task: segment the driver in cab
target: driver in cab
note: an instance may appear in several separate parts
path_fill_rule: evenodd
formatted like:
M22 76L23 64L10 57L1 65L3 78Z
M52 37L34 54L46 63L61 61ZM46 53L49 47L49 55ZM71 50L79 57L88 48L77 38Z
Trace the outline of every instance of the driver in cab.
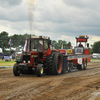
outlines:
M34 49L38 49L39 52L43 52L43 45L38 41L37 41L34 46Z
M79 47L83 47L83 46L80 41Z

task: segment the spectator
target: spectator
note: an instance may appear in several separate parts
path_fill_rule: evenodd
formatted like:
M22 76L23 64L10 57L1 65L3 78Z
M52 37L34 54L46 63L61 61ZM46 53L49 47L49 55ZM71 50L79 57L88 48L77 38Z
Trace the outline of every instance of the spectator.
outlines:
M4 53L2 53L2 61L4 58Z
M83 46L80 42L79 47L83 47Z
M13 61L15 58L15 54L13 52L12 57Z

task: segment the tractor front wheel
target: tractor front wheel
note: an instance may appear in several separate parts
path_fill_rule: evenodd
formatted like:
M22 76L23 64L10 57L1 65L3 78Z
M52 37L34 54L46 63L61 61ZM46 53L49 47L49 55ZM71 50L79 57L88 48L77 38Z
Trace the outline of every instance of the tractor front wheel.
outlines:
M37 76L40 77L43 75L43 71L44 69L43 64L38 64L37 67Z
M19 76L20 75L20 71L17 66L17 63L15 63L13 67L13 73L15 76Z

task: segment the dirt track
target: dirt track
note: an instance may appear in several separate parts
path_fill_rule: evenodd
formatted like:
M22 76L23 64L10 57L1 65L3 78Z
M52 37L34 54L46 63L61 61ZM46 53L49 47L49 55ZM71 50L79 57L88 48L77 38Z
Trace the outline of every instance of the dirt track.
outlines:
M0 70L0 100L100 100L100 62L92 62L88 64L87 69L87 70L73 72L55 76L51 75L43 75L43 77L38 77L35 75L22 75L22 73L19 77L15 77L12 72L12 69L4 69Z

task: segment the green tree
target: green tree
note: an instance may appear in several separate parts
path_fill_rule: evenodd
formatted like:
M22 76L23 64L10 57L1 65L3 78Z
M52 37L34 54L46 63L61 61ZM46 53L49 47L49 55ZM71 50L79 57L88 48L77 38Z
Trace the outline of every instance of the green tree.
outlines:
M29 35L27 34L22 35L14 34L12 37L12 47L16 48L20 46L23 47L25 43L26 38L29 38Z
M57 41L53 40L51 40L51 45L53 42L53 47L56 48L57 48Z
M100 41L98 41L94 43L92 47L93 52L96 53L100 53Z
M14 34L12 37L12 47L17 48L15 47L19 47L21 39L22 39L22 35Z
M58 42L54 40L52 41L55 49L61 49L61 48L63 44L63 49L70 49L70 46L71 42L69 42L67 43L66 41L62 40L58 40Z
M93 50L91 48L90 50L90 54L93 54Z
M0 48L2 48L3 53L5 49L10 47L8 44L9 40L8 35L8 33L4 31L0 33Z
M68 42L67 45L67 49L70 49L71 42Z

